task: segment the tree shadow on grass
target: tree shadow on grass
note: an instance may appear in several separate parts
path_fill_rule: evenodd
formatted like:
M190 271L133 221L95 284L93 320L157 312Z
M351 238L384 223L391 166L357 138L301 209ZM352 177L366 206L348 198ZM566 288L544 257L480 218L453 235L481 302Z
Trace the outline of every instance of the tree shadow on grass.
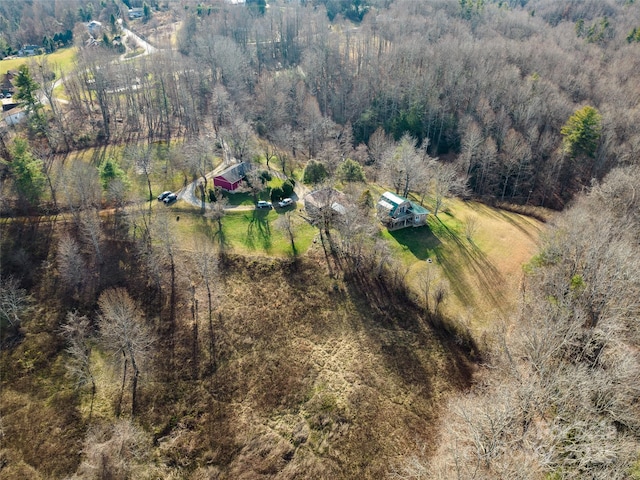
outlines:
M504 305L504 297L501 291L501 287L504 283L504 278L497 268L490 262L485 254L472 242L462 240L458 234L436 217L432 222L432 228L440 238L450 246L455 252L443 249L435 249L436 258L456 295L466 306L474 303L473 287L465 276L465 272L471 271L477 279L483 295L489 298L492 304L501 311Z
M425 226L416 228L406 228L388 232L396 241L407 249L419 260L426 260L430 257L430 253L442 244L440 241L433 233L429 227Z
M480 214L495 218L510 224L530 239L537 240L537 236L532 232L532 228L537 232L541 231L539 225L534 225L534 223L538 221L530 217L516 213L507 212L498 208L490 207L484 204L475 202L468 202L467 206Z
M252 249L256 249L256 243L259 242L259 244L265 251L269 252L272 246L271 229L268 220L268 216L269 212L257 209L252 211L251 216L244 216L248 220L247 235L244 241L246 245Z
M440 369L444 367L449 381L460 388L467 388L471 384L473 368L472 364L480 360L480 352L472 337L457 327L449 320L439 316L432 316L425 320L423 309L416 305L405 290L392 288L383 277L371 278L360 276L346 279L346 288L351 293L347 296L353 301L361 315L352 317L352 326L356 331L363 330L372 341L372 345L378 345L380 357L387 368L401 378L405 384L419 387L420 395L429 398L434 392L433 379L444 373ZM447 358L444 363L440 361L443 355ZM436 347L438 343L442 348Z
M212 221L212 220L203 218L203 222L196 225L196 230L205 235L212 243L218 247L220 252L226 252L231 246L228 238L225 233L224 228L218 228L217 221Z

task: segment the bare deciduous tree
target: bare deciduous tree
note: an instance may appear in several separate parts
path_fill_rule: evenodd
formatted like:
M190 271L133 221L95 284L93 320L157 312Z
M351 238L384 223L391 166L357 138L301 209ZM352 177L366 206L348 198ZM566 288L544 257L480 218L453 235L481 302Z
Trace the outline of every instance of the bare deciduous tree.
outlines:
M124 288L108 289L101 294L98 300L98 305L100 309L99 319L100 337L105 346L120 356L123 370L123 388L126 381L126 375L130 364L132 370L131 389L131 412L134 417L137 412L137 389L142 365L154 341L154 336L147 326L143 322L142 315L137 305Z
M24 311L28 304L28 298L26 290L20 288L20 282L16 278L9 276L1 280L0 287L0 321L7 322L13 329L19 329Z
M215 281L218 275L218 252L210 245L197 246L194 256L198 273L198 280L203 283L206 291L209 335L209 361L213 372L217 369L216 337L216 333L213 320L215 297L214 286L219 294L220 284Z
M63 234L58 243L57 260L58 272L62 281L72 293L75 297L79 296L83 289L87 284L88 277L87 266L81 252L81 248L77 241L68 234Z
M61 330L63 336L67 342L67 348L66 350L70 357L67 362L67 370L69 374L74 380L79 388L83 387L87 384L91 386L91 399L89 415L89 421L91 419L96 391L96 383L91 366L91 343L93 334L88 317L80 315L75 311L68 311L66 318L66 323L62 325Z
M222 220L226 212L225 209L228 204L228 199L219 195L217 200L211 204L210 208L208 208L204 216L216 222L218 227L218 231L217 233L219 237L218 239L221 247L223 247L223 231Z
M149 473L149 463L152 447L152 439L143 429L129 420L121 419L109 425L96 425L88 431L84 443L83 454L84 458L75 476L70 478L96 479L118 479L139 477ZM155 472L161 476L166 476L159 472Z
M293 256L296 257L298 252L295 243L295 238L296 230L295 225L293 219L292 211L288 211L283 214L275 221L274 225L285 234L289 241L291 246Z

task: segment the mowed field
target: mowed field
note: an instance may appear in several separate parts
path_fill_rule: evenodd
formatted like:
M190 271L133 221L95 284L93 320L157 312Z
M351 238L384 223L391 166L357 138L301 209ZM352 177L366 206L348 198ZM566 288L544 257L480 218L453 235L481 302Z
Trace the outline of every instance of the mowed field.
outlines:
M509 318L517 304L523 278L523 266L536 252L540 235L545 229L545 224L532 218L498 209L479 203L448 199L445 208L437 217L431 216L427 227L384 233L400 256L408 271L407 280L417 294L423 296L427 279L432 292L442 282L447 292L441 310L445 315L469 325L475 330L483 331L497 321ZM467 239L469 222L475 225Z
M69 71L73 68L73 64L77 50L76 46L58 50L51 54L16 58L4 59L0 61L0 74L6 74L7 71L13 70L17 70L21 65L25 64L29 66L40 62L45 58L51 68L55 67L65 73Z

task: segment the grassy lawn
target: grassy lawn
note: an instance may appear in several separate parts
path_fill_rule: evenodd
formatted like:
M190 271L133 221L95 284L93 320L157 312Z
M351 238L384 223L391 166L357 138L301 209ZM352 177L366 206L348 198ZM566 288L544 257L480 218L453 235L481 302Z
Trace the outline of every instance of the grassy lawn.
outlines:
M50 66L55 66L60 69L63 75L73 70L75 57L77 50L74 46L68 48L60 49L50 54L10 59L3 59L0 63L0 73L4 74L9 70L17 70L21 65L25 64L29 65L33 62L39 62L43 57L47 60Z
M248 192L238 192L236 193L229 193L224 196L228 199L229 206L253 205L254 203L253 195ZM264 191L259 197L259 199L264 200L268 200L268 195L266 195Z
M238 212L229 212L222 218L222 232L218 232L218 223L197 214L180 212L180 221L176 223L176 228L181 238L185 240L190 237L203 237L227 250L235 253L250 254L259 254L273 256L288 256L292 254L289 238L274 225L280 214L274 210L251 210ZM293 215L296 248L298 253L302 254L311 246L316 230L300 217Z
M63 83L54 88L53 93L54 98L68 101L69 100L69 96L67 94Z
M448 295L444 305L444 312L453 317L473 320L473 326L481 329L491 321L508 315L516 306L522 279L522 266L535 254L538 236L545 226L536 220L516 214L495 209L479 203L451 199L437 217L430 215L427 227L402 229L394 232L383 231L382 235L390 242L390 246L408 270L407 279L416 292L420 291L426 277L432 278L432 286L443 281L448 287ZM466 233L467 222L475 222L475 230L468 240Z

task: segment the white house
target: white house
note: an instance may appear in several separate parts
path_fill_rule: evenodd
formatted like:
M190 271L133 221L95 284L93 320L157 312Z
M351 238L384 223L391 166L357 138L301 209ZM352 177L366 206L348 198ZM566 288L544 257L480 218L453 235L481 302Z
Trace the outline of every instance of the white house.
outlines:
M87 24L87 28L89 32L93 37L97 37L101 34L102 26L101 22L100 22L93 20Z
M128 15L131 20L135 19L142 18L144 14L144 12L143 8L132 8L128 10Z
M39 51L41 47L40 47L36 45L24 45L18 52L18 57L32 56L36 55Z

